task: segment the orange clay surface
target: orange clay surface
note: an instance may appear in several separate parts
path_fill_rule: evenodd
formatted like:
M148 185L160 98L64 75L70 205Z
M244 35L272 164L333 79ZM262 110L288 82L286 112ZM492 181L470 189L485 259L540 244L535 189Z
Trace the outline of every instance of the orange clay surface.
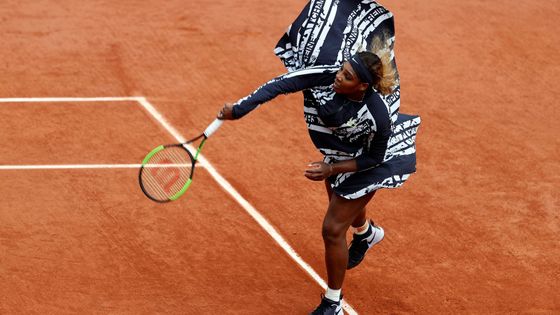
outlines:
M418 171L401 189L380 191L368 207L370 216L386 229L386 237L357 268L348 272L344 286L345 298L361 314L419 314L560 313L559 122L560 40L559 1L388 1L383 2L396 16L397 37L396 54L402 81L402 112L422 115L423 123L418 136ZM205 169L197 170L193 186L179 201L161 206L150 201L138 190L136 169L0 170L0 314L305 314L317 306L322 290L214 180ZM129 1L3 0L0 9L0 98L57 97L145 96L184 137L194 136L212 120L224 102L233 102L285 69L271 52L278 39L305 4L304 0L166 1ZM230 183L266 218L321 277L326 278L320 229L327 202L323 184L306 180L302 173L308 163L322 158L310 142L302 116L302 96L297 94L278 98L239 121L226 123L208 142L203 154ZM135 102L75 102L27 103L0 103L0 165L41 164L137 164L151 148L175 140Z

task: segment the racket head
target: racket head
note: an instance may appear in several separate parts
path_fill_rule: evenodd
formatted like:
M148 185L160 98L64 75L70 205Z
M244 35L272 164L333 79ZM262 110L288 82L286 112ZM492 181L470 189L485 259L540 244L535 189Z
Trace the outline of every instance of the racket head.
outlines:
M143 192L147 197L156 202L163 203L176 200L184 194L192 182L196 160L184 144L160 145L145 156L139 172L139 180L140 186Z

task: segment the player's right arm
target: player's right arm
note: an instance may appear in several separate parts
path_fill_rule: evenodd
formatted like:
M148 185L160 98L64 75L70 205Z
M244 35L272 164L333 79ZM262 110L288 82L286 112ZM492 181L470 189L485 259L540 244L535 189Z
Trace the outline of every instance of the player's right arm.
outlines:
M239 119L262 104L273 99L279 95L292 93L315 87L331 85L334 81L337 72L340 66L317 66L284 74L269 81L257 89L251 94L241 99L233 104L226 104L217 117L221 119Z

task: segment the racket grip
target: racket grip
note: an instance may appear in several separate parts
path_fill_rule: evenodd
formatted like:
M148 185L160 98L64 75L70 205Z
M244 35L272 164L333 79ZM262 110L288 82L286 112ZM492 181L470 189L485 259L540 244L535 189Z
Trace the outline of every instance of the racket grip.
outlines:
M222 125L224 121L219 119L215 119L206 129L204 132L204 136L207 138L209 137Z

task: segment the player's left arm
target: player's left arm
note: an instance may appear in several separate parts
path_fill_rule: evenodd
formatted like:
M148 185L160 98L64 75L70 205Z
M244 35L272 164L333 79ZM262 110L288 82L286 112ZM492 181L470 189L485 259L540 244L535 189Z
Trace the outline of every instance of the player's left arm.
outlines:
M375 167L382 163L387 152L389 139L392 133L391 126L391 121L384 107L380 110L376 111L374 117L377 128L371 140L365 145L363 154L357 157L356 160L357 172Z

